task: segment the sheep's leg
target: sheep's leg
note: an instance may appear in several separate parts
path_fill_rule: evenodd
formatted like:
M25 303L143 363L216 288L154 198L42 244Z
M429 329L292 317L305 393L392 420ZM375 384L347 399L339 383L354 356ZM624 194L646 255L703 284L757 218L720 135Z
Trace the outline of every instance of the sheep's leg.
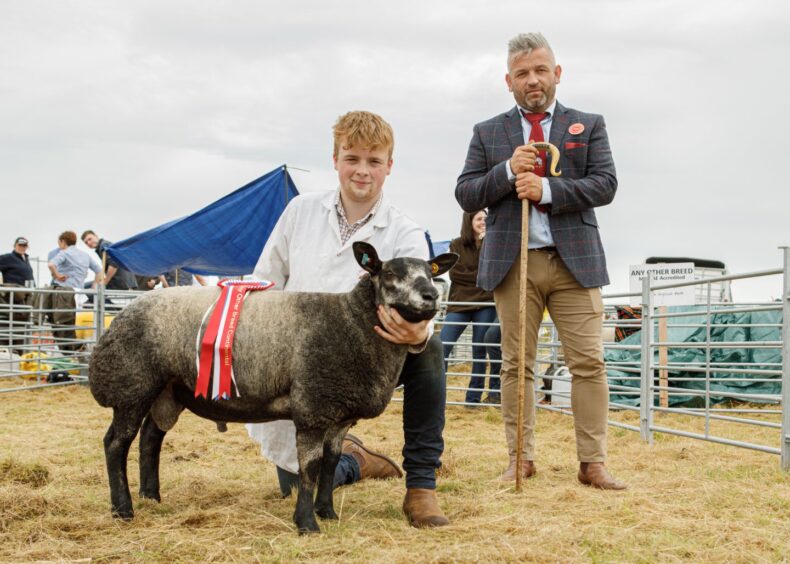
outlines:
M299 533L321 532L314 514L314 498L316 482L321 464L322 446L325 432L321 430L297 430L297 452L299 464L299 483L297 501L294 516L294 520L298 527Z
M333 507L334 474L341 454L342 442L350 426L346 424L336 427L331 427L324 436L323 453L320 470L315 507L316 514L323 519L339 519Z
M147 410L138 408L126 409L115 407L113 411L113 420L104 438L104 446L111 496L111 508L113 516L125 519L131 519L134 514L127 476L127 464L129 449L140 427Z
M174 398L172 383L164 388L155 399L143 424L140 437L140 457L139 461L140 473L140 496L161 501L160 496L159 468L161 448L165 434L175 425L184 406Z
M139 493L141 498L148 498L161 501L160 493L159 470L161 448L166 432L159 429L150 413L144 420L140 434L139 448L140 452L139 464L140 474L140 484Z

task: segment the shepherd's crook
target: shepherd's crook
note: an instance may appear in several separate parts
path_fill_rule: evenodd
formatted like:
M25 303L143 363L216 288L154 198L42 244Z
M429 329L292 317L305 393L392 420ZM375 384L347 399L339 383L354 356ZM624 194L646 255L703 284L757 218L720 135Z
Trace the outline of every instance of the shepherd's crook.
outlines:
M519 328L519 352L518 385L517 429L516 472L516 493L521 491L522 474L524 405L525 393L526 331L526 303L528 252L530 200L522 199L522 232L520 258ZM537 142L530 144L537 149L550 152L551 157L551 165L550 172L551 176L558 176L562 173L557 169L559 162L559 151L557 147L547 142Z

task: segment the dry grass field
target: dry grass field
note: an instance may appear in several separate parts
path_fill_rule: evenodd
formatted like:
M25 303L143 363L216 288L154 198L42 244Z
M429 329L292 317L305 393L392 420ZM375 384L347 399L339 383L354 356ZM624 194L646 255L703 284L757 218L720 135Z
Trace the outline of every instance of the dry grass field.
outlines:
M225 434L217 433L214 425L186 412L165 441L162 456L162 503L138 500L136 442L130 457L129 475L137 514L132 522L112 520L101 442L112 412L97 406L84 385L0 395L0 561L249 562L311 561L388 562L522 561L555 562L651 562L655 561L778 562L790 560L790 475L781 473L777 456L663 435L651 447L641 442L637 433L611 427L609 468L631 485L626 492L602 492L583 487L575 481L576 468L571 418L541 411L538 420L538 475L518 494L495 479L506 465L500 414L495 408L471 409L448 405L444 464L438 493L452 526L436 530L418 530L408 526L400 510L404 491L403 481L367 481L335 491L339 522L323 522L321 535L297 536L292 522L293 500L280 498L272 465L261 458L242 425L231 425ZM353 431L372 446L400 459L401 435L401 405L395 403L377 420L361 422ZM634 413L619 413L614 417L636 424ZM750 438L762 432L746 428L734 432ZM777 444L775 431L764 438Z

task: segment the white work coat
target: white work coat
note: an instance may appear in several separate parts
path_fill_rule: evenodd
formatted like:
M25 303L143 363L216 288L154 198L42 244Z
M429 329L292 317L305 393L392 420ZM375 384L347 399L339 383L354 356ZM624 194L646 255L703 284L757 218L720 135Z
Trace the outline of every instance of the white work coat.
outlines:
M400 257L415 257L429 260L429 252L424 232L416 223L383 199L375 215L343 245L341 241L335 202L337 191L304 194L292 199L278 221L263 250L254 271L254 278L275 282L274 288L289 291L331 292L337 293L350 291L356 284L363 271L354 258L352 244L357 241L364 241L373 245L382 261ZM247 425L249 436L261 444L262 455L280 467L294 473L298 472L294 423L288 419L274 422Z

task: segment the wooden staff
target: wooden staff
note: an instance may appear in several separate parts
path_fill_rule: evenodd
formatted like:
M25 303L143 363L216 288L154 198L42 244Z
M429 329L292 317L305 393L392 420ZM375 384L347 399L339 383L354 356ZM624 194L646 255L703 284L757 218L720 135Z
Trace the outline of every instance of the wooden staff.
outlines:
M523 446L524 434L523 430L525 389L526 355L526 326L527 280L530 202L526 199L522 199L522 208L520 266L519 322L519 352L518 385L517 427L516 476L515 492L520 492L522 482ZM561 173L557 168L559 161L559 150L552 144L545 142L539 142L530 144L539 150L548 151L551 155L551 165L550 174L558 177Z

